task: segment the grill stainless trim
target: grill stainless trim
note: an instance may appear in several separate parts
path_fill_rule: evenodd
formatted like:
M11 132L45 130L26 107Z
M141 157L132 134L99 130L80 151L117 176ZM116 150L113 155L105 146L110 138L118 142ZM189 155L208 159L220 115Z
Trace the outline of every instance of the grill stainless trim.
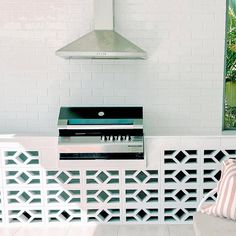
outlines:
M59 145L58 149L60 153L124 153L128 152L132 153L143 152L143 147L142 142L141 142L131 146L130 146L126 144L87 144L79 145L81 144L76 145L76 144Z
M60 160L95 160L93 159L99 160L103 159L104 160L128 160L126 159L133 160L141 159L143 158L143 154L142 152L140 153L77 153L73 154L61 153L60 156Z
M58 125L58 129L76 129L80 130L81 129L141 129L144 127L141 125Z
M125 140L109 140L111 139L104 140L100 138L102 137L96 136L74 136L72 137L59 137L58 142L59 145L64 145L71 144L75 145L88 144L93 144L104 145L104 144L108 145L110 144L115 145L120 144L127 145L133 145L143 143L143 138L142 138L138 136L131 136L129 140L123 139Z

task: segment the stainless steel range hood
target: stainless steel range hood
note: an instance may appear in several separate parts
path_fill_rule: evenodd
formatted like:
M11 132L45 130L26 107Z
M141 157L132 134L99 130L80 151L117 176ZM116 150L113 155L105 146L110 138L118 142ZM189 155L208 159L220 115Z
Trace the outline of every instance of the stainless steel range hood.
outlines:
M91 32L76 40L62 48L56 51L56 55L60 56L67 59L147 59L147 53L143 50L119 34L113 30L113 0L94 0L95 26L95 30Z

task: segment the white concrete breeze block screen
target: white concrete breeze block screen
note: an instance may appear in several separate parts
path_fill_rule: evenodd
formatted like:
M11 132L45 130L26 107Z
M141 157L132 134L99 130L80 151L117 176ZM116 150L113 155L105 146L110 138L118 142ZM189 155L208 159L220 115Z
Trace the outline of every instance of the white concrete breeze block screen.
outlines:
M104 223L191 223L193 214L200 200L206 193L215 187L220 175L220 164L224 159L236 157L236 138L228 137L174 137L170 138L162 137L154 138L148 137L146 141L147 168L135 169L135 160L132 169L128 166L115 168L105 161L103 166L98 168L96 162L89 162L89 167L77 167L79 162L71 162L71 168L59 168L55 149L55 142L40 144L41 137L33 141L30 137L26 146L27 138L22 142L16 139L10 142L3 141L0 146L1 151L0 178L0 224L17 224L34 223L49 224L62 222L73 223L85 223L89 222ZM53 151L48 151L51 147Z

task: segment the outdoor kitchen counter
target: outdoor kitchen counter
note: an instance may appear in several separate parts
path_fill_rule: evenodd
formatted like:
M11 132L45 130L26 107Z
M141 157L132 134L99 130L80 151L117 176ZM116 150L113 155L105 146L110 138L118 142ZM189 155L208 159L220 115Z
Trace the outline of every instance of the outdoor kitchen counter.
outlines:
M39 153L40 164L46 168L65 169L63 168L77 169L82 167L95 168L101 168L108 167L112 168L133 167L144 169L148 167L149 159L141 160L59 160L58 149L58 136L30 136L12 135L8 135L0 135L0 150L2 150L1 155L4 155L4 152L9 150L26 152L27 151L38 151ZM145 143L145 150L149 150L152 143L147 136ZM159 157L156 153L156 156L153 151L152 150L152 155L155 155L155 159ZM153 168L158 168L157 164L153 164Z
M145 161L127 160L90 160L76 161L67 160L60 161L58 155L57 147L58 137L56 136L38 136L34 135L30 136L18 135L8 135L0 135L0 144L1 156L5 153L1 151L15 150L22 151L38 151L41 165L46 168L67 168L76 169L81 167L98 168L108 167L113 168L120 168L124 167L126 168L133 167L141 169L159 169L165 156L165 152L169 150L175 151L184 150L196 150L196 155L199 159L203 155L202 151L206 149L217 150L226 149L236 150L236 137L228 135L222 136L145 136Z

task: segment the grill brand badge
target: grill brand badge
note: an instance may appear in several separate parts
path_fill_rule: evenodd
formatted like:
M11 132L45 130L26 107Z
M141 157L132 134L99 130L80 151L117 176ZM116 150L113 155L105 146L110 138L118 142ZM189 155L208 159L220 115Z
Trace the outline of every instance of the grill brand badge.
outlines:
M98 116L102 117L106 114L102 111L100 111L98 114Z

